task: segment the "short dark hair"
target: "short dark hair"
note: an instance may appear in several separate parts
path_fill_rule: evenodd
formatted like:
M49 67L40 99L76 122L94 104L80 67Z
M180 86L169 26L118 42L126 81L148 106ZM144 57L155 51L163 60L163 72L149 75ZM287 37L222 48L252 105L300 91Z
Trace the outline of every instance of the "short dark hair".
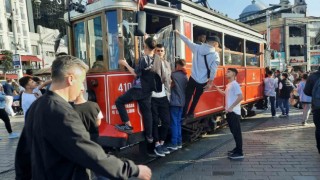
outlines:
M237 69L233 68L228 68L227 70L234 72L237 77L238 72Z
M206 32L205 31L201 31L197 33L197 36L200 36L205 35L206 37Z
M280 73L280 70L276 70L276 73Z
M103 61L103 55L99 55L96 57L96 61Z
M302 75L302 79L307 80L308 79L308 75L309 74L305 73Z
M164 48L163 44L158 44L157 43L156 48Z
M26 88L26 86L28 83L32 78L31 76L25 76L19 79L19 81L20 86L22 86L24 88Z
M61 53L57 53L56 56L56 57L68 55L68 54L64 52L59 52Z
M69 55L61 55L63 56L59 56L53 61L51 69L51 78L53 82L62 82L65 76L71 68L77 67L82 69L86 71L88 70L88 67L84 62L77 58Z
M285 76L283 77L288 78L288 74L284 72L283 74L282 72L282 76Z
M38 77L34 76L33 78L32 76L33 81L35 81L37 83L41 82L41 79Z
M267 71L267 75L272 75L274 73L271 71Z
M220 45L221 43L220 38L217 36L209 36L211 37L207 37L206 41L207 39L207 42L213 42L211 41L216 42Z
M175 63L175 65L178 65L182 66L182 67L186 65L186 61L183 59L178 59Z
M148 48L152 50L155 49L156 45L156 41L151 37L149 37L143 42L146 44Z

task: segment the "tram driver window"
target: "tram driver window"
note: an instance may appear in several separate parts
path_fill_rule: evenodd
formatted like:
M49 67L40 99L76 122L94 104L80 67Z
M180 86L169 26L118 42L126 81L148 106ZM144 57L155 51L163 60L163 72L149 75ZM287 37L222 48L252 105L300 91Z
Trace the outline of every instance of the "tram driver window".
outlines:
M122 42L123 40L124 57L129 65L132 66L133 66L134 62L134 55L135 57L134 50L135 52L134 47L134 26L130 25L130 23L134 23L136 21L135 19L136 17L134 12L132 11L123 11L123 22L122 20L123 26L122 31L123 35Z
M225 37L225 55L224 55L226 65L238 65L242 66L244 64L243 61L244 56L243 53L244 52L243 50L244 44L242 39L233 36L227 35Z
M89 66L90 67L94 69L104 69L103 54L103 50L102 31L101 18L100 16L89 20L88 21L88 34L90 47L88 48L90 49L89 56L90 63Z
M87 60L86 59L87 54L86 47L86 39L85 28L85 24L84 22L80 22L75 24L74 25L74 52L75 56L82 60L86 63L88 64Z

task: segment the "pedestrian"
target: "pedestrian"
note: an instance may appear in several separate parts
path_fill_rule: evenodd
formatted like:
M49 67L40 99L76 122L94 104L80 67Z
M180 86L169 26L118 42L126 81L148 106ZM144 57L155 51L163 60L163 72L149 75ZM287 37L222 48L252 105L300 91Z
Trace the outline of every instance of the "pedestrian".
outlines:
M290 95L293 89L294 89L293 86L292 82L288 80L288 73L282 73L282 79L279 83L279 105L282 112L282 113L279 117L281 118L290 116L289 115L289 101Z
M312 98L312 106L313 120L316 128L315 132L315 136L317 145L317 148L320 155L320 102L319 104L320 98L320 65L318 69L318 70L310 75L307 80L306 83L304 90L304 92L307 96L311 96Z
M131 160L120 160L114 156L105 154L104 150L97 144L90 140L90 136L81 120L79 115L68 102L73 102L84 89L84 82L88 68L84 62L77 58L65 55L57 57L53 62L52 67L52 79L51 90L34 102L29 109L26 117L26 121L16 152L15 167L16 179L39 180L53 179L66 180L74 179L81 180L90 180L90 173L85 169L87 168L106 177L114 179L126 179L135 176L141 179L151 179L151 171L147 166L141 165L135 165Z
M161 79L160 82L160 88L156 88L155 82L155 78L156 74L151 71L153 65L154 59L154 50L156 46L156 42L153 38L149 37L144 42L144 51L145 55L140 58L138 63L134 69L128 64L126 60L119 60L119 64L125 66L129 71L129 72L135 76L133 87L119 97L117 99L115 103L123 124L115 126L118 130L127 133L131 134L134 130L130 122L125 105L126 104L133 101L138 101L139 107L143 117L146 140L150 143L154 142L153 141L152 129L153 127L152 123L151 102L151 92L161 90Z
M220 44L220 40L217 36L209 37L206 40L207 42L200 45L192 42L186 37L177 30L175 32L186 44L192 51L193 53L192 70L191 75L188 82L186 93L186 103L184 107L183 114L182 113L183 118L194 118L194 111L199 100L204 91L209 90L215 77L218 66L220 63L220 57L217 51ZM192 103L189 109L189 104L191 100L192 97Z
M186 64L186 62L184 59L180 59L175 62L175 70L172 74L171 76L172 80L171 89L170 104L171 126L171 143L167 145L167 148L171 150L176 150L182 148L182 138L181 125L183 108L185 105L185 93L188 81L187 74L187 72L185 68Z
M6 100L5 96L6 97L5 93L3 91L3 87L0 83L0 119L2 119L5 125L7 131L9 135L8 137L9 139L18 138L20 136L19 133L16 133L12 131L11 122L10 124L10 119L6 111L5 112L6 103L5 98ZM1 141L1 136L0 139Z
M274 78L275 80L276 89L275 87L276 94L276 109L280 108L279 107L279 84L281 80L281 74L279 70L276 70L275 74L275 78Z
M98 127L100 126L103 115L98 104L96 102L88 101L84 98L84 92L85 91L81 92L79 96L77 97L72 105L74 109L79 115L87 131L89 132L91 140L97 143L98 141L97 142L99 135L99 131Z
M226 75L226 79L227 78L229 83L227 84L226 89L225 91L221 90L220 88L215 85L214 85L218 91L220 93L224 95L225 95L225 102L226 106L225 109L227 114L226 115L227 120L230 130L233 135L236 145L236 146L233 150L229 151L228 152L228 157L231 159L242 159L244 158L242 146L242 135L240 123L241 114L241 110L240 103L243 99L243 97L241 89L239 84L236 80L236 75L237 77L238 71L234 68L228 68Z
M20 100L22 109L23 109L24 116L26 116L26 114L29 108L34 101L38 98L42 96L42 92L40 90L47 85L51 83L51 80L45 82L40 85L37 84L33 79L33 77L29 76L25 76L19 79L19 81L20 87L21 85L24 89L24 90L21 94Z
M195 43L200 45L206 42L206 32L204 31L202 31L198 33L197 37L197 41Z
M170 120L169 101L168 97L170 93L170 89L171 75L171 68L169 62L165 58L165 47L161 44L157 44L155 50L155 54L158 55L155 59L154 65L153 67L155 72L161 76L162 82L162 91L158 93L153 91L151 101L151 106L153 122L153 136L155 144L154 151L157 156L165 157L164 156L171 153L164 145L170 126ZM161 120L161 125L159 128L159 120Z
M308 75L307 74L303 74L302 77L302 79L298 85L297 91L299 95L299 99L302 104L303 112L302 121L302 125L304 125L306 124L309 117L309 116L311 109L311 97L306 95L303 91L305 87L306 81L308 79Z
M272 77L273 73L272 71L268 71L267 74L268 75L267 78L264 79L264 86L265 84L264 90L264 94L267 100L268 99L269 99L271 107L271 113L272 117L275 117L276 115L275 105L275 101L276 91L275 93L276 85L277 85L275 79Z
M10 116L14 117L16 115L13 110L12 106L13 102L14 88L12 82L14 81L11 79L7 79L7 82L3 85L3 89L6 96L5 95L6 99L6 111L9 115Z

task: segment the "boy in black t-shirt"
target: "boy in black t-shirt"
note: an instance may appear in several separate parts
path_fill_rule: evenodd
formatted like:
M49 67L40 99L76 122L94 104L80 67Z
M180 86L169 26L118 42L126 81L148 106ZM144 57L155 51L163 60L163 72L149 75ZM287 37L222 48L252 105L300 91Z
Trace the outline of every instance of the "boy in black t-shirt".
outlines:
M81 93L76 99L73 104L74 109L79 115L87 131L89 132L91 140L97 142L97 137L98 139L99 133L98 128L101 123L101 120L103 117L102 113L97 103L90 101L86 101L83 95L83 93Z

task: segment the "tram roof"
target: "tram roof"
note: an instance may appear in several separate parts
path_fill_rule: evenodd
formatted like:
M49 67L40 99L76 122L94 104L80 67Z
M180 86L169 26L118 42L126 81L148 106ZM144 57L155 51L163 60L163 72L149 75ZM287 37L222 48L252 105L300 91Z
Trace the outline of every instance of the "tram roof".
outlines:
M146 10L151 10L156 6L160 6L162 7L161 11L166 12L170 12L177 16L182 15L186 12L195 16L200 16L192 11L187 10L191 8L196 10L199 12L207 14L212 16L216 18L221 22L219 23L236 29L243 28L247 31L251 31L251 34L255 34L257 36L261 38L263 37L259 32L248 25L235 20L230 18L215 11L209 8L204 7L189 0L170 0L170 3L176 4L176 8L166 6L158 5L149 2L145 7ZM106 0L100 0L88 5L85 13L83 14L74 11L74 10L70 12L72 21L84 18L91 14L95 14L104 10L110 9L121 8L136 10L137 6L136 2L132 1L128 1ZM67 21L68 17L67 12L64 17Z

